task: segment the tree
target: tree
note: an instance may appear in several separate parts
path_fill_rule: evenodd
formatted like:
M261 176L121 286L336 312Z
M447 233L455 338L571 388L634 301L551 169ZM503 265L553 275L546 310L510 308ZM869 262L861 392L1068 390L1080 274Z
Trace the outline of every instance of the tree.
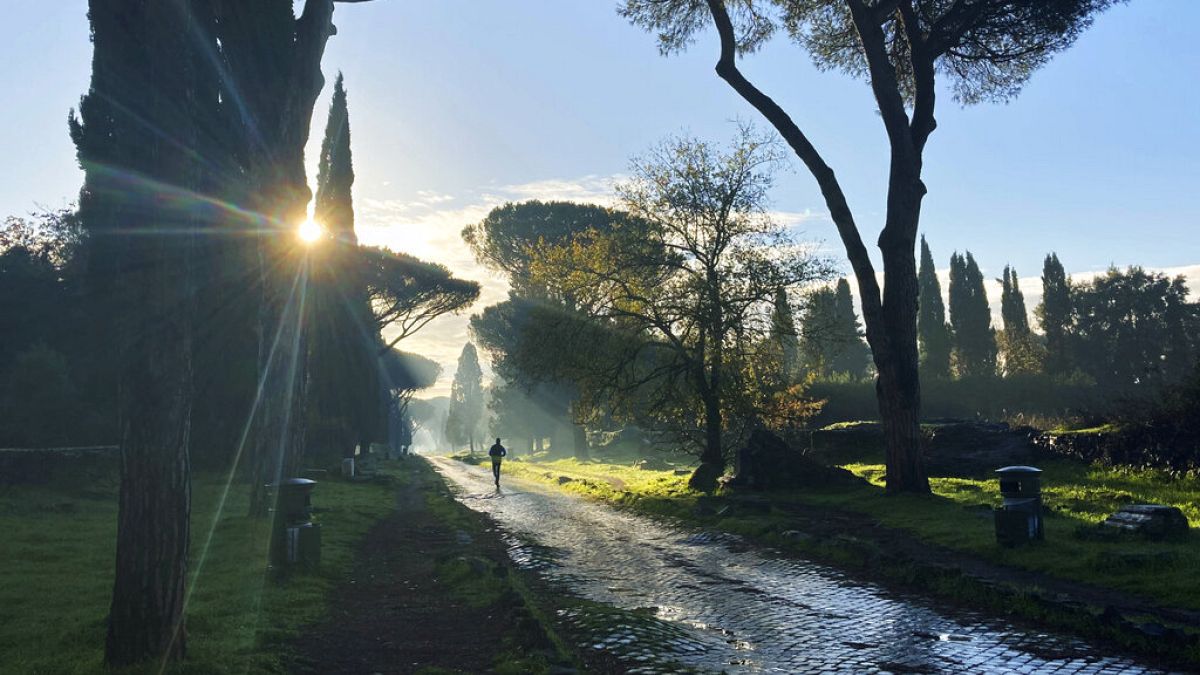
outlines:
M802 336L801 349L805 371L818 379L845 378L856 380L865 376L869 358L869 350L863 342L848 283L845 279L841 279L833 288L819 288L809 295L801 330Z
M1037 309L1038 318L1045 337L1046 351L1045 370L1047 374L1057 377L1064 377L1070 374L1074 368L1070 355L1070 337L1074 329L1072 324L1074 313L1073 286L1070 278L1054 252L1045 257L1042 277L1043 293L1042 301Z
M483 417L484 401L481 370L475 346L468 341L464 346L459 358L456 372L452 382L449 412L446 426L447 434L451 441L458 444L468 444L473 454L475 450L475 444Z
M877 390L887 449L887 492L929 492L921 454L920 399L916 319L918 288L914 250L923 196L927 191L921 177L925 145L935 128L936 76L947 76L956 99L963 103L1010 99L1037 68L1074 42L1095 14L1113 4L1113 0L980 0L976 2L945 2L941 0L900 0L871 3L867 0L780 0L770 3L747 0L625 0L620 13L658 36L662 53L680 52L710 23L715 26L721 43L716 73L773 125L817 181L857 279L868 339L878 373ZM837 69L869 82L890 147L886 213L878 243L884 264L882 290L852 211L834 171L794 119L738 69L737 57L761 47L780 22L821 68Z
M306 0L297 18L291 0L245 3L90 1L89 12L94 48L91 86L68 122L85 175L79 216L88 234L88 301L115 352L121 425L122 473L115 580L105 656L108 665L123 666L154 657L165 662L185 654L184 589L189 532L189 448L192 395L194 307L213 307L212 294L226 291L225 283L196 287L194 269L219 269L255 292L258 392L244 438L251 447L251 512L266 514L265 486L293 467L303 443L305 341L300 322L302 268L296 262L294 230L310 200L303 158L314 103L323 83L319 65L327 40L335 31L331 20L334 0ZM255 247L197 245L193 232L252 234ZM220 260L197 262L197 252ZM141 229L135 238L119 235Z
M834 373L843 374L851 379L857 380L866 376L871 357L868 345L864 342L862 329L855 311L849 283L845 278L840 278L835 287L835 299L834 308L838 335L842 346L834 355L831 366Z
M534 300L511 292L508 300L488 307L471 318L471 334L490 357L493 370L501 381L491 404L497 424L505 425L511 435L512 430L523 429L528 433L535 450L542 450L545 437L557 437L559 427L574 423L582 431L582 420L573 420L573 413L582 412L578 388L571 378L579 374L572 367L572 356L579 352L573 331L563 330L557 320L564 309L560 303L547 300ZM573 448L575 456L585 458L587 452L586 442Z
M477 282L456 278L444 265L426 262L405 253L397 253L384 248L360 246L356 253L364 271L366 287L376 332L389 334L384 346L389 349L415 333L439 316L457 312L469 306L480 296L480 286Z
M118 667L153 658L166 661L182 657L186 648L184 610L190 528L190 474L188 462L192 372L191 352L193 287L191 233L204 224L196 210L181 209L161 197L160 185L183 191L200 191L200 154L180 151L177 144L194 149L201 131L190 107L205 94L201 55L179 46L190 44L203 10L195 4L90 1L89 16L94 47L91 86L69 124L86 180L80 196L80 219L89 234L89 283L100 321L110 327L119 375L121 473L114 587L107 627L105 662ZM140 236L122 237L119 232L133 230ZM132 184L121 178L138 177Z
M786 289L782 288L776 290L771 318L771 326L768 338L769 347L778 354L779 375L782 381L795 383L800 375L801 363L801 351L799 337Z
M399 451L403 447L411 446L414 423L409 409L413 394L418 390L433 386L441 372L441 367L436 362L421 356L392 348L379 359L381 366L381 377L386 396L387 426L387 441L394 451Z
M946 322L945 307L930 248L922 235L921 240L921 256L918 277L918 296L919 302L918 327L921 373L927 376L937 378L949 378L952 347L952 338L950 330Z
M968 251L964 257L956 253L951 257L949 295L950 321L953 329L955 368L960 377L984 376L988 377L996 375L996 361L997 349L994 333L991 327L991 316L982 275L972 255Z
M1074 289L1076 321L1076 365L1095 379L1099 386L1125 392L1150 391L1162 384L1175 381L1188 374L1196 356L1194 339L1198 307L1187 302L1188 290L1182 277L1172 278L1135 267L1123 271L1112 268L1104 275Z
M596 367L606 369L611 381L625 374L635 387L653 389L661 396L651 407L673 411L676 419L695 422L701 430L700 465L689 482L698 489L711 490L727 464L722 438L727 422L725 409L743 389L738 367L770 331L775 296L780 288L792 289L821 275L823 271L766 213L767 195L781 154L775 145L744 126L727 149L692 138L670 139L632 163L632 178L616 188L623 207L636 221L607 233L589 232L559 246L542 246L533 261L533 277L562 297L574 298L578 312L601 324L600 329L580 322L562 324L587 331L598 341L619 345L624 361L613 365L593 356ZM599 344L588 351L603 355Z
M629 222L630 215L619 210L596 205L571 202L530 200L518 203L507 203L494 209L480 222L466 227L462 232L463 239L471 248L479 262L494 270L505 274L514 293L524 296L544 297L548 290L530 279L530 264L535 248L540 245L559 245L586 231L606 232Z
M1042 359L1040 346L1037 342L1031 330L1023 294L1019 287L1019 281L1016 271L1007 265L1003 271L1001 282L1002 286L1001 311L1004 329L1000 335L1000 351L1003 356L1004 370L1005 375L1040 373Z
M77 393L66 360L62 354L41 343L18 354L0 395L3 413L0 417L0 442L20 447L52 447L69 445L74 429L87 424L80 416ZM64 424L64 420L73 420L72 424Z
M249 437L250 513L265 516L269 511L266 486L295 471L305 445L308 335L303 321L308 277L304 250L294 233L305 217L312 194L307 181L304 157L314 106L325 82L320 66L327 42L337 31L332 20L334 3L363 0L305 0L297 16L292 0L266 0L254 3L200 3L194 14L205 20L188 46L206 59L211 90L202 102L216 110L206 121L214 132L201 154L218 170L210 187L221 204L231 205L229 227L253 235L254 249L235 248L222 251L230 267L253 273L257 384Z
M529 426L536 446L540 446L543 438L565 424L572 425L573 453L578 458L586 458L589 453L585 423L598 416L599 400L589 406L582 403L578 386L567 381L562 374L569 370L549 361L556 355L569 356L570 345L547 344L545 337L559 335L546 327L528 326L537 317L557 318L553 311L533 312L534 304L552 304L570 311L578 310L578 299L569 294L564 294L531 277L531 263L539 248L561 246L591 232L607 233L619 228L643 227L635 218L622 210L572 202L531 201L505 204L492 210L483 220L464 229L462 235L480 263L505 275L510 285L510 299L472 318L472 330L492 359L493 370L505 381L505 388L518 388L522 395L504 393L497 405L522 405L525 395L538 406L538 423ZM539 336L531 340L518 340L512 329L514 322L521 323L522 335ZM532 341L544 346L535 353L525 349Z
M319 161L314 219L326 229L328 236L309 249L307 263L310 267L308 316L304 317L311 336L309 348L310 391L309 422L324 437L319 445L334 450L335 459L353 456L356 444L365 448L384 434L383 412L377 355L381 350L379 333L372 313L367 286L368 272L359 262L352 196L354 176L351 151L349 115L343 76L336 79Z

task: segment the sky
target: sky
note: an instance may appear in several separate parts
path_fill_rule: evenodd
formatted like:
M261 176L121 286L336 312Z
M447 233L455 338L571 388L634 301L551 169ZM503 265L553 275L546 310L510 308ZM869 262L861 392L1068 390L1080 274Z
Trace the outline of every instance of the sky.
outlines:
M348 88L356 179L354 194L360 239L446 264L457 275L483 283L481 302L461 316L443 317L400 345L442 363L444 376L428 395L445 394L467 334L467 315L506 297L505 283L476 264L458 233L503 202L537 198L611 202L613 184L625 174L630 159L668 135L689 134L717 141L732 138L737 119L767 126L714 73L716 35L704 32L684 55L660 57L653 37L618 17L613 0L379 0L338 6L324 65L329 84L317 106L308 158L314 164L334 74L343 71ZM1037 303L1042 258L1053 250L1078 279L1114 266L1138 265L1186 275L1200 289L1200 49L1192 30L1200 21L1200 1L1144 0L1110 9L1071 47L1035 75L1017 100L961 108L943 91L925 162L926 195L920 227L942 269L953 251L971 250L989 280L1010 263L1019 271L1030 309ZM0 44L0 81L7 93L0 114L0 217L72 202L82 181L66 128L67 113L86 90L91 65L85 0L21 3L5 0L14 27ZM742 63L743 72L787 109L839 175L868 244L877 236L885 203L887 142L867 85L837 72L818 72L801 49L780 36ZM778 177L772 208L849 271L815 182L798 163ZM998 312L999 285L988 289Z

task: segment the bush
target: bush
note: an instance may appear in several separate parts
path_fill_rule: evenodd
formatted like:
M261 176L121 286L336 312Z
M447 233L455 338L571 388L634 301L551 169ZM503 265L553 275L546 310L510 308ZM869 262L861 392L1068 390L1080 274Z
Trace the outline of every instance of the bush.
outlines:
M0 431L0 442L5 445L28 447L49 447L67 445L77 436L79 407L76 390L71 381L67 363L62 354L44 345L37 345L19 354L16 358L4 388L3 397L3 427Z
M1102 392L1084 378L1061 379L1040 375L1016 375L1004 378L980 377L957 379L926 379L922 381L922 415L925 420L958 419L1005 421L1044 427L1048 421L1090 420L1109 404ZM850 382L814 382L808 393L812 398L826 400L825 405L813 421L813 426L820 427L839 422L879 419L874 382L865 380Z

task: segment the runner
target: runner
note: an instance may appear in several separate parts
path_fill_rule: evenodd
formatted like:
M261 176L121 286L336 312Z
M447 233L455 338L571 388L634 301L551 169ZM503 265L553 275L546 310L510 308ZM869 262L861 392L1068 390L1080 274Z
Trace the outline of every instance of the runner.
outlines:
M499 490L499 486L502 458L506 456L507 452L505 448L501 445L501 438L496 438L495 444L490 448L488 453L491 458L492 464L492 469L497 490Z

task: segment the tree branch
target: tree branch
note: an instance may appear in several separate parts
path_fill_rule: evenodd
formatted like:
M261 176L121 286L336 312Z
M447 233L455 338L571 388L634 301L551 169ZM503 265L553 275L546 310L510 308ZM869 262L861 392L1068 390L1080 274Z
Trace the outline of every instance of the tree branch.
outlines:
M806 166L817 182L845 248L859 287L864 316L872 324L881 319L881 297L873 266L841 187L834 173L800 129L781 107L744 77L736 65L736 37L732 23L722 0L706 0L720 38L721 50L716 69L717 74L771 123Z

